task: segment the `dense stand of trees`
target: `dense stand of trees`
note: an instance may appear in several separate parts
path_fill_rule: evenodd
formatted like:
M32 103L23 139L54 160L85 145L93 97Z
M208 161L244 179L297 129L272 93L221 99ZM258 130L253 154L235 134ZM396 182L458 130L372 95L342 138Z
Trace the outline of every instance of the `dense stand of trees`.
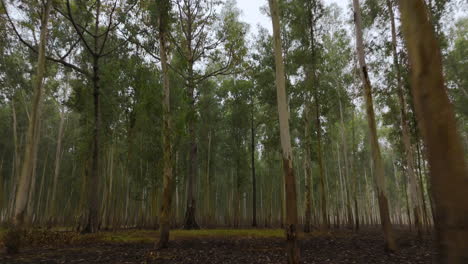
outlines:
M231 227L285 227L289 263L298 263L297 232L316 229L351 228L382 224L387 249L397 250L393 228L404 225L416 230L419 236L435 227L441 251L440 263L462 263L467 257L467 204L463 194L467 186L468 111L467 14L456 12L458 1L398 1L353 0L347 11L318 0L269 0L266 9L272 20L273 34L262 27L252 36L234 1L188 0L139 1L135 0L57 1L2 0L0 10L0 222L13 224L13 230L31 227L66 227L84 232L131 227L160 228L159 248L168 246L170 228ZM448 22L455 12L457 21Z

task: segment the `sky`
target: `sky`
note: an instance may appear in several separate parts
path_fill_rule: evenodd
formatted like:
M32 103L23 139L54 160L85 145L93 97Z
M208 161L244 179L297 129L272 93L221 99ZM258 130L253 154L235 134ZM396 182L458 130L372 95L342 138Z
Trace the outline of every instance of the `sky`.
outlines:
M267 29L272 33L271 26L271 22L270 18L265 15L265 14L259 10L263 6L267 6L268 0L237 0L237 5L242 11L241 20L250 24L250 28L252 33L257 31L257 25L259 24ZM325 0L325 4L336 3L343 8L347 7L345 6L352 0Z

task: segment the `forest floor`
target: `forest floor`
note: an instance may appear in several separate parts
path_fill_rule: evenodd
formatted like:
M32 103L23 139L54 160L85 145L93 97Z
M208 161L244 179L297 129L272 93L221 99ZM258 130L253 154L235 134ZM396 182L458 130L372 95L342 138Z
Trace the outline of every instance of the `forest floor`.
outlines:
M107 263L111 264L138 263L170 264L181 263L198 263L202 264L215 263L225 264L238 263L246 264L251 263L286 263L284 244L283 231L279 229L211 229L194 231L174 230L171 234L171 242L169 248L160 250L153 250L154 242L157 237L157 231L141 230L131 230L108 232L101 232L96 235L81 235L71 232L32 231L25 237L28 244L17 255L7 255L0 241L0 263L5 264L30 263ZM431 236L427 235L421 240L417 240L413 233L401 230L397 232L398 242L400 247L397 253L389 253L384 250L382 233L377 229L366 229L357 233L347 230L334 230L326 233L317 231L309 234L300 234L301 263L333 263L337 264L346 263L375 263L431 263L434 255Z

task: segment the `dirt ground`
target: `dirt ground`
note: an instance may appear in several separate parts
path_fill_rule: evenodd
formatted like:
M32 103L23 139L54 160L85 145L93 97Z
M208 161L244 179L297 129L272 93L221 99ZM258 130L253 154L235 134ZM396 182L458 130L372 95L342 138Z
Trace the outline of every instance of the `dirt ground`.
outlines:
M145 240L144 236L150 236L154 238L157 233L145 232L147 233L134 235L143 237L139 239L134 239L124 242L112 239L94 239L78 243L67 243L45 246L32 246L24 248L21 252L15 255L6 255L3 249L0 255L0 263L5 264L30 263L110 263L114 264L135 263L171 264L180 263L198 263L202 264L213 263L225 264L236 263L286 263L284 248L284 239L274 235L269 237L253 236L233 236L219 235L211 236L207 235L197 236L176 237L171 243L169 248L161 250L153 250L154 243L150 239ZM399 251L395 253L385 252L381 233L377 230L372 229L354 233L350 231L336 231L321 234L303 235L300 242L301 252L301 263L339 263L373 263L393 263L397 264L414 263L431 263L433 256L432 241L430 236L426 236L423 240L419 241L409 232L398 232Z

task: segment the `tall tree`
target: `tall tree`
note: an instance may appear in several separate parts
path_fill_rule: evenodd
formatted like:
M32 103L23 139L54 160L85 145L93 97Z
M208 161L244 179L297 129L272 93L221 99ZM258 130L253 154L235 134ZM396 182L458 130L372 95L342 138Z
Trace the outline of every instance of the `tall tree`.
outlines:
M444 82L441 53L434 30L428 18L427 8L423 0L399 1L402 18L403 31L408 49L411 66L412 86L416 113L424 141L427 147L428 159L430 169L431 183L435 205L437 246L439 251L437 258L439 263L448 263L459 264L468 262L468 204L466 200L466 190L468 186L468 172L462 143L457 131L453 107L448 98Z
M81 67L65 62L63 58L58 59L50 59L71 68L87 77L91 82L93 89L93 114L91 170L87 184L87 206L88 208L86 224L83 232L93 233L98 231L100 220L100 197L99 193L100 183L100 136L102 128L101 97L101 76L100 65L103 58L113 53L127 41L122 40L122 43L115 43L113 47L109 47L109 40L121 22L115 18L119 1L114 1L103 6L101 0L98 0L92 5L82 1L73 2L73 8L70 0L66 0L65 11L58 8L54 9L62 14L63 17L70 22L85 50L91 58L91 71L85 67ZM125 10L124 6L119 6L120 12L129 12L136 4L132 4ZM73 44L67 56L75 46ZM85 20L91 16L91 21ZM90 22L93 26L88 26Z
M48 25L49 17L52 6L52 0L49 0L40 5L42 15L41 19L40 42L39 40L38 59L36 69L36 74L34 78L32 106L29 120L23 159L15 199L15 208L13 221L14 225L20 228L24 223L27 204L29 197L31 182L31 178L33 174L33 170L36 166L41 120L41 115L44 91L44 83L46 68L46 48L48 33ZM3 0L1 5L5 6ZM9 22L13 23L11 18Z
M197 161L198 153L198 147L196 134L197 114L196 104L197 100L197 86L208 78L221 75L226 75L236 72L236 66L240 64L246 51L244 44L244 37L246 33L246 26L238 21L239 13L232 2L228 2L224 8L221 15L217 14L216 9L218 2L210 0L177 0L175 4L177 12L176 35L170 35L171 43L175 45L175 49L184 61L183 69L177 72L185 79L186 92L189 108L186 120L190 141L189 160L187 174L187 202L184 223L184 229L195 229L199 228L196 218L196 188L198 165ZM211 63L210 67L204 66L205 70L198 70L196 67L204 63Z
M420 214L421 210L421 201L418 194L420 193L419 186L417 182L417 178L415 173L415 169L413 151L411 144L410 132L407 115L406 102L404 94L403 81L401 75L397 51L397 37L393 7L391 0L387 0L387 4L391 27L393 64L396 74L396 85L398 98L400 106L400 117L402 132L402 139L404 147L404 151L406 156L406 171L409 182L408 186L411 196L411 200L415 224L420 238L422 237L422 219Z
M257 226L257 189L255 165L255 148L256 150L255 137L256 132L255 129L255 125L254 114L255 110L254 103L255 105L254 98L254 89L251 89L250 93L251 109L251 114L250 112L251 118L251 122L250 126L251 134L251 163L252 185L252 226L255 227Z
M394 237L391 223L387 196L385 186L385 175L382 158L378 141L377 130L376 125L372 94L372 87L370 82L365 59L362 28L362 21L359 0L353 0L354 16L355 29L357 54L360 68L360 73L364 91L364 97L366 105L366 111L369 130L373 165L373 173L375 178L376 190L379 206L380 218L387 248L393 251L397 249Z
M307 107L303 114L304 116L304 153L305 187L305 213L304 232L309 233L311 228L312 200L312 175L311 160L311 156L310 152L311 150L312 140L310 132L310 111Z
M288 263L293 264L299 263L300 259L297 237L297 208L296 185L293 167L293 160L290 134L289 127L289 114L285 83L285 74L283 58L279 17L279 10L277 0L269 0L270 13L272 21L273 33L273 44L275 56L277 97L278 113L279 117L280 135L284 175L284 183L286 194L286 235L287 245Z
M166 247L169 239L169 234L171 211L173 176L172 165L173 167L172 138L172 126L170 102L170 83L168 62L167 37L167 33L169 29L169 20L171 8L170 0L163 0L158 2L157 7L158 16L159 40L160 56L163 79L163 164L163 191L162 204L160 218L160 238L157 246L160 248Z

